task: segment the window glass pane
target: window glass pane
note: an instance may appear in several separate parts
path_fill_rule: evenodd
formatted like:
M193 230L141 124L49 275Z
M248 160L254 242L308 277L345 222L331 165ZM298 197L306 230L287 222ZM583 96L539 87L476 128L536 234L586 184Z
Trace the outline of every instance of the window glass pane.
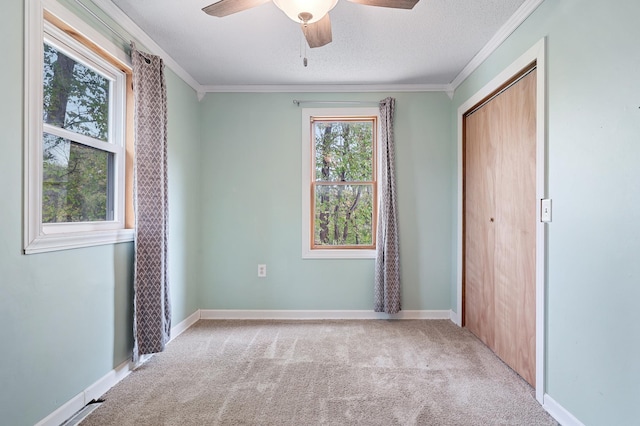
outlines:
M356 122L346 121L335 121L333 122L315 122L313 128L315 143L315 180L320 181L344 181L348 182L357 181L373 181L373 121L360 121Z
M316 246L355 246L359 245L368 246L373 245L372 233L373 211L373 185L368 184L358 185L326 185L316 184L315 189L315 199L314 242Z
M111 175L110 169L113 159L113 154L73 142L44 132L43 141L43 178L42 219L43 223L82 222L111 220L108 207L110 203L109 191Z
M44 48L43 93L43 122L91 137L106 141L108 140L109 99L110 81L98 73L82 64L77 62L45 43Z

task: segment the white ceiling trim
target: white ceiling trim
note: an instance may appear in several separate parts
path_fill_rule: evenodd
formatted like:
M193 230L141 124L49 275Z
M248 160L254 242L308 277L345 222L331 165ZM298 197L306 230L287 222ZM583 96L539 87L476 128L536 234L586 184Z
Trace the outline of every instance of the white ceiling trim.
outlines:
M401 84L393 85L210 85L204 86L200 84L131 19L125 13L109 0L90 0L133 37L154 53L162 58L167 66L197 92L199 100L203 97L205 93L267 93L280 92L284 93L303 92L315 93L322 92L435 92L439 91L446 92L451 98L456 89L513 33L544 0L526 0L514 14L462 70L450 84L440 85Z
M338 93L356 92L361 93L386 92L445 92L450 90L450 85L420 84L398 84L394 85L217 85L201 86L203 92L210 93L293 93L299 92L310 93L321 93L325 92Z
M153 54L160 56L168 67L186 83L194 89L198 93L202 92L202 86L186 71L147 34L119 8L109 0L90 0L112 19L117 23L134 38L147 48L151 50Z
M452 92L454 91L502 44L537 8L544 0L526 0L480 51L476 54L450 84Z

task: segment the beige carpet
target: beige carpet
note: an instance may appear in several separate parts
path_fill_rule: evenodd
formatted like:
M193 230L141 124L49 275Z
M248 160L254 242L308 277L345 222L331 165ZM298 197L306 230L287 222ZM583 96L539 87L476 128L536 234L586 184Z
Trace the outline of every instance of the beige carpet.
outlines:
M557 425L535 400L533 389L469 332L446 320L410 321L209 321L199 322L173 341L164 353L158 354L103 396L106 402L82 422L82 426L101 425L428 425Z

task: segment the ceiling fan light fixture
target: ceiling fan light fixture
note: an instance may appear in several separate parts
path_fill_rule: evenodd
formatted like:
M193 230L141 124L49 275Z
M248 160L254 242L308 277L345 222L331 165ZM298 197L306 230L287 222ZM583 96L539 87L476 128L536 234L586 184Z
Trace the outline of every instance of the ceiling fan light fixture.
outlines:
M317 22L325 16L330 10L334 8L338 0L273 0L277 7L281 9L289 18L298 23L304 23L309 24ZM310 14L311 17L305 22L303 18L307 18Z

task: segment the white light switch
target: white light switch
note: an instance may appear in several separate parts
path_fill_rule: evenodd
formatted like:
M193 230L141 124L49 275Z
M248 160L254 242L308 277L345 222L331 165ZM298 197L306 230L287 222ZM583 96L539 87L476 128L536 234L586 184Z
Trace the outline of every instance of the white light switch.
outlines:
M544 222L551 222L552 220L552 208L551 199L542 199L541 202L541 221Z

